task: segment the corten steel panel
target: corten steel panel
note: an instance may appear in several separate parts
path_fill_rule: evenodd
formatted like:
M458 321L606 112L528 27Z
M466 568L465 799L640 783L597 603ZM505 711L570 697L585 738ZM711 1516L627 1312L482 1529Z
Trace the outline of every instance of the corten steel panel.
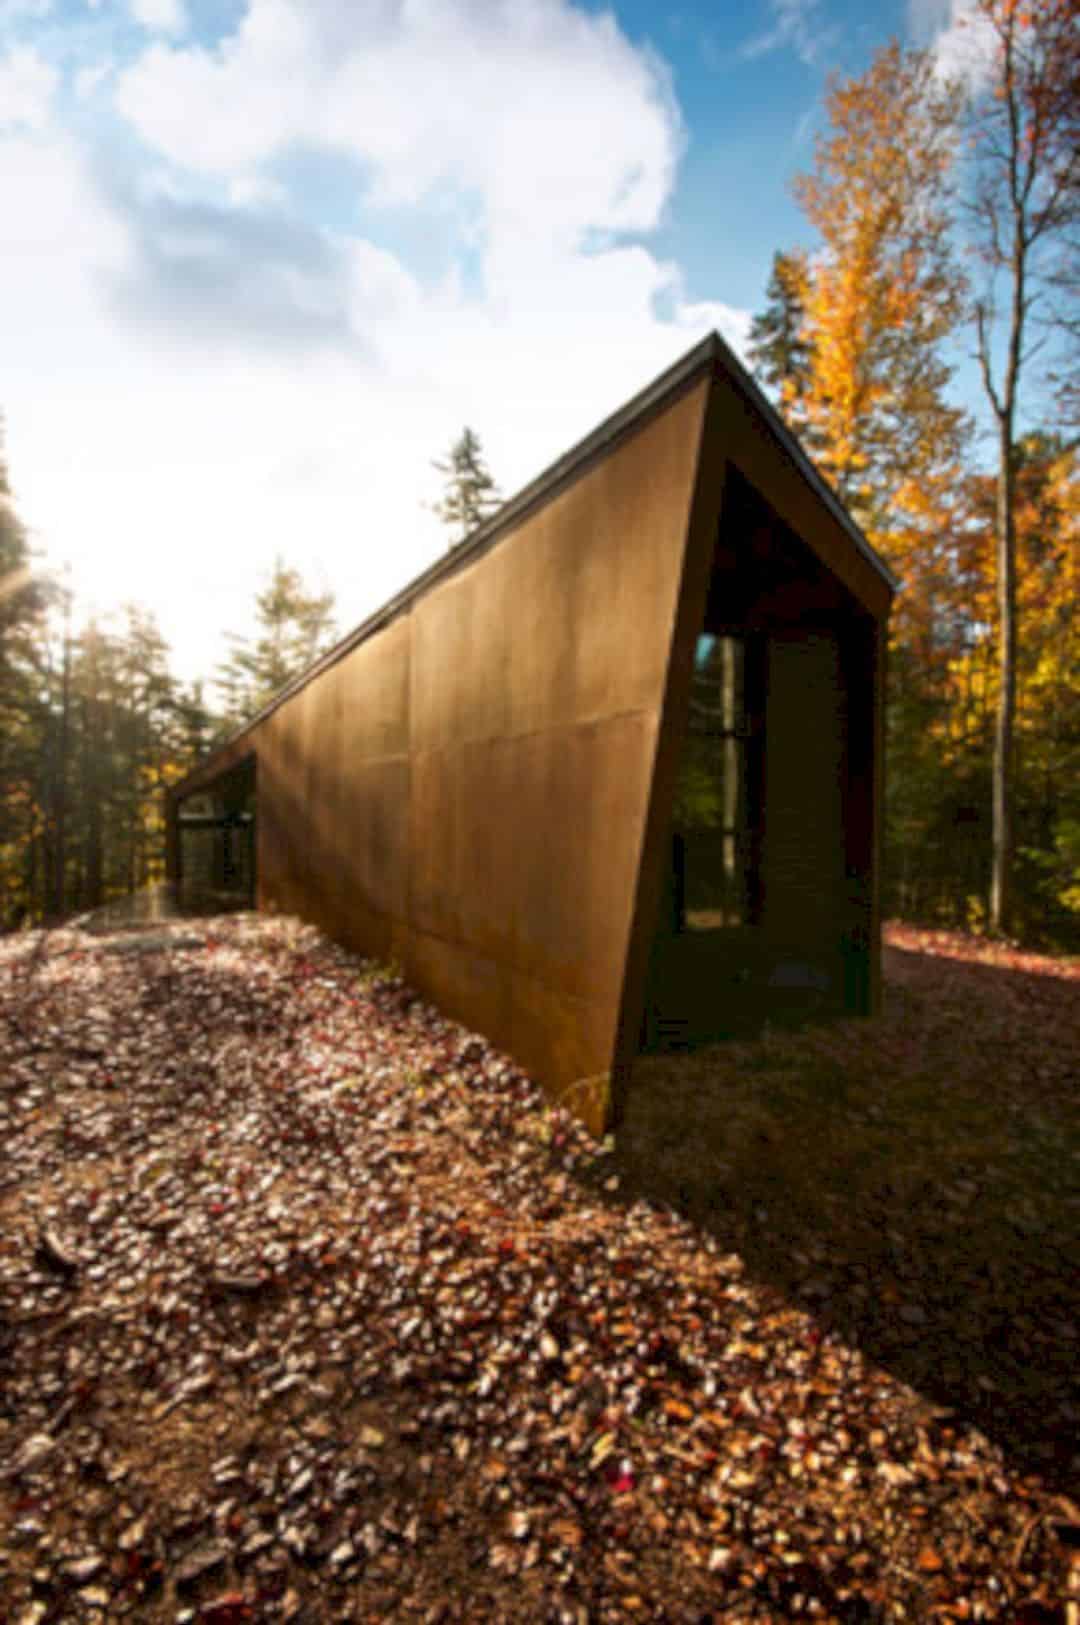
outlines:
M258 858L258 893L260 906L279 912L293 912L301 899L300 880L300 859L304 838L305 810L297 785L301 761L295 711L291 701L261 723L255 735L259 767L259 788L256 818Z
M639 821L655 743L655 720L639 715L627 715L509 739L470 742L458 750L426 751L412 762L413 861L411 918L416 929L465 946L572 997L616 1004L621 982L639 834Z
M513 963L515 949L516 893L520 872L531 863L530 849L512 809L519 806L523 741L502 737L469 741L455 755L460 767L460 793L464 811L455 845L457 919L460 933L476 950L505 966Z
M405 969L411 983L463 1023L493 1038L511 1052L509 987L505 968L496 961L458 943L414 929L408 935Z
M528 604L527 634L513 644L510 663L511 728L515 733L634 711L658 711L673 626L696 455L707 388L704 382L549 505L504 554L511 600Z
M373 758L406 757L410 751L410 697L411 615L406 613L347 654L333 670L339 671L342 688L343 739L347 758Z
M407 861L407 758L401 748L407 740L408 692L408 617L403 618L298 691L252 731L262 765L259 800L260 893L263 905L304 915L353 945L387 954L396 940L392 917L404 926Z
M342 729L338 750L339 776L331 794L336 803L333 865L338 877L338 909L343 921L339 934L352 945L365 946L365 931L371 932L367 944L371 953L397 954L406 928L408 871L410 616L404 615L347 655L337 668L342 682Z
M510 979L511 1002L508 1049L525 1069L545 1081L548 1094L574 1111L594 1134L603 1134L610 1110L610 1068L615 1039L618 1010L616 1000L579 1000L551 987L548 983L515 972Z
M511 641L527 634L528 604L523 600L511 607L506 600L499 550L484 556L462 573L436 586L411 611L410 728L411 748L414 753L437 749L469 739L498 737L507 733L506 662Z
M342 779L341 812L330 863L340 895L340 907L346 918L355 900L369 911L404 922L407 908L409 763L406 758L348 759Z
M341 796L343 715L344 706L343 669L340 665L326 670L319 683L310 685L288 703L297 705L303 762L298 781L304 797L304 817L308 838L304 856L304 890L311 900L311 918L331 934L340 937L344 923L340 853L343 811ZM299 703L309 696L306 704Z
M460 917L460 856L465 787L463 765L460 751L445 749L419 752L410 759L409 807L409 928L453 941L462 940Z
M514 969L574 998L597 1001L613 1011L620 995L647 789L651 776L657 721L637 712L533 735L517 741L520 766L517 778L519 804L534 810L531 817L517 822L520 857L511 883L514 923Z
M288 702L279 714L281 776L279 785L284 804L287 835L287 865L283 904L288 911L314 916L313 899L310 881L310 804L307 794L307 772L308 754L305 749L304 714L312 695L319 699L312 685Z
M305 840L298 854L299 886L305 899L305 913L322 928L335 934L341 929L341 892L335 839L340 825L340 806L335 806L335 793L340 781L341 697L336 667L325 673L321 682L303 689L288 704L295 712L299 759L293 789L301 801Z

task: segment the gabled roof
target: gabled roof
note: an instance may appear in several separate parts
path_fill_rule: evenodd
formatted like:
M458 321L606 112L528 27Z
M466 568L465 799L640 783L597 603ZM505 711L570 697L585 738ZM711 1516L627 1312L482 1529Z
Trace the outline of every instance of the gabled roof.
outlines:
M308 683L389 622L434 585L451 576L491 548L533 510L550 500L571 479L702 377L719 367L763 418L785 454L843 530L855 548L894 594L900 584L820 473L768 398L719 333L713 331L512 497L459 544L449 550L281 689L266 706L191 770L169 793L182 792L188 777L200 776L213 756L228 749Z

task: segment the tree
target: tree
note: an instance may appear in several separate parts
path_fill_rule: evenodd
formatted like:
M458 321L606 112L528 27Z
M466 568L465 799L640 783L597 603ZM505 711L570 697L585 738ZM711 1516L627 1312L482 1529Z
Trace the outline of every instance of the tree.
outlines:
M460 542L497 509L502 501L496 483L485 463L479 437L467 425L444 459L434 461L432 466L445 477L445 495L433 506L439 518L457 532L456 540Z
M1058 435L1032 431L1017 438L1013 458L1015 517L1017 619L1025 631L1016 648L1014 846L1009 926L1031 936L1053 927L1061 940L1080 925L1080 619L1075 610L1080 597L1080 452ZM993 656L999 643L1000 603L995 592L998 479L980 474L973 482L988 542L984 554L984 631L969 660L979 667L988 763L992 760L1000 702L1001 665Z
M1059 291L1070 261L1075 272L1075 243L1069 240L1080 222L1080 33L1072 0L1033 0L1021 7L1015 0L976 0L971 16L989 47L988 59L970 101L969 117L973 148L973 191L971 211L974 244L985 268L984 282L974 308L982 380L997 429L996 537L999 652L999 685L993 767L993 850L990 915L993 930L1008 930L1012 908L1014 730L1016 713L1018 618L1016 563L1018 409L1022 379L1035 351L1031 332L1052 291ZM1001 334L1004 354L996 355L998 288L1005 286L1005 311Z
M50 922L140 889L163 874L162 788L185 772L201 719L181 711L166 646L151 615L134 605L115 618L73 629L73 593L38 562L16 513L0 446L0 931L30 922Z
M807 331L806 305L809 283L809 271L805 254L799 251L788 253L778 251L774 256L770 278L766 291L766 308L751 322L749 352L756 374L772 394L789 423L798 431L806 430L805 402L811 370L811 346Z
M40 817L31 791L40 753L40 646L48 607L56 594L44 571L37 569L26 531L17 514L9 481L0 418L0 928L17 922L28 912L27 885L36 886L40 878L33 870L40 851L34 844Z
M274 696L330 646L334 638L334 593L310 593L296 570L286 566L279 555L275 560L269 583L256 597L256 618L258 634L254 641L231 633L232 654L218 668L217 684L223 696L226 730L238 727L258 713Z
M945 398L951 374L941 349L964 313L964 286L950 246L947 187L957 139L958 97L937 83L928 53L903 51L894 41L879 51L863 77L831 82L827 98L829 128L817 141L814 170L796 179L795 194L821 238L821 250L809 261L804 301L810 365L804 407L817 458L869 535L904 573L913 556L925 565L930 544L950 506L968 429L964 415Z

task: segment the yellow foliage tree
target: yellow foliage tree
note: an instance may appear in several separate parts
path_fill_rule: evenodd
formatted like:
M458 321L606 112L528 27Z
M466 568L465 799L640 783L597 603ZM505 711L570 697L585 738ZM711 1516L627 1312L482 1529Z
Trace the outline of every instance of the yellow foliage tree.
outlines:
M956 499L969 427L965 414L945 398L951 373L941 349L964 315L965 287L950 247L948 184L958 136L959 101L937 81L927 53L906 51L893 41L876 55L865 75L831 82L827 100L828 128L817 142L814 169L795 181L796 196L820 236L820 249L808 260L804 294L810 370L801 401L817 459L869 536L906 580L899 620L921 620L923 636L932 637L937 597L949 579L947 552L958 523Z

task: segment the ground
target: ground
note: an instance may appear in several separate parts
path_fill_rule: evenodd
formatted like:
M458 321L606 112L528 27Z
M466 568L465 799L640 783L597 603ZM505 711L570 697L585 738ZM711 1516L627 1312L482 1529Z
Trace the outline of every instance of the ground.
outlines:
M1080 1041L1078 967L895 929L889 939L886 1016L642 1063L615 1149L598 1146L488 1045L296 922L236 917L96 939L75 931L20 935L0 951L0 1621L519 1620L1076 1620L1080 1615L1077 1244L1080 1173L1075 1067Z

